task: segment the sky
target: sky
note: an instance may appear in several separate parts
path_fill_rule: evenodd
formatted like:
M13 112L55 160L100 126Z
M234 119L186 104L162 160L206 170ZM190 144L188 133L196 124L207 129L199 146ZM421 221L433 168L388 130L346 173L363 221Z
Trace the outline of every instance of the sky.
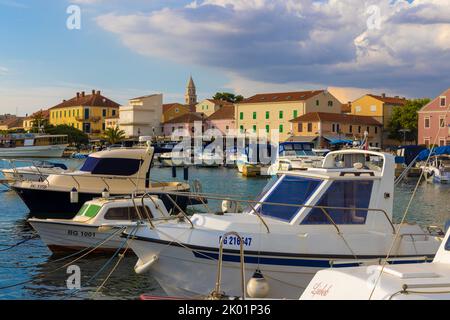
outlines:
M449 0L246 0L25 0L0 0L0 113L17 113L22 115L53 106L74 96L77 91L101 90L104 95L122 104L132 97L155 93L164 93L164 102L182 102L186 84L190 74L195 79L200 100L209 97L218 91L228 91L247 96L262 92L296 91L327 88L345 102L367 93L399 95L411 98L434 97L450 86L450 9Z

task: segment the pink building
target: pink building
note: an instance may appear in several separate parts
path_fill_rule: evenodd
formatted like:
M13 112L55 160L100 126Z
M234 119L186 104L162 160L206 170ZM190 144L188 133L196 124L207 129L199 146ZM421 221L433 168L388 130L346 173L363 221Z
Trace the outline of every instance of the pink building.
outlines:
M192 136L194 132L194 122L202 122L203 131L207 129L204 119L205 119L204 114L200 113L193 112L189 112L176 118L166 121L163 125L163 132L165 136L171 136L174 131L178 129L183 130L187 130Z
M209 117L208 118L208 129L218 129L223 135L227 134L231 130L236 129L235 113L235 109L234 105L224 105L218 110Z
M418 112L419 116L418 125L418 144L422 144L428 146L435 144L439 146L443 146L450 145L450 114L446 114L450 109L450 88L449 88L425 106Z

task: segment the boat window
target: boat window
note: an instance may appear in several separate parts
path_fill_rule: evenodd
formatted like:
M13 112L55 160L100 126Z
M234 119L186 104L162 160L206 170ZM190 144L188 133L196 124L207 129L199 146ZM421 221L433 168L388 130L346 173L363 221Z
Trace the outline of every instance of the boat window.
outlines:
M326 208L325 210L336 224L365 224L367 216L367 210L356 210L356 208L364 209L369 207L373 184L373 181L334 181L322 197L317 204L317 206L340 208L350 208L348 209L332 209ZM313 208L302 223L303 224L332 224L321 208Z
M80 170L84 172L89 172L93 174L106 175L129 176L133 175L137 173L143 161L136 159L110 158L100 158L88 157Z
M120 207L112 208L108 210L104 217L107 220L118 220L135 221L140 219L139 216L136 211L136 209L133 205L133 207ZM146 212L145 212L143 207L142 206L138 206L139 213L146 216ZM153 218L150 208L146 206L148 214L150 214L150 217Z
M305 204L308 199L321 183L321 180L315 179L310 179L302 177L288 176L282 177L282 179L272 191L264 200L264 202L280 203L284 204L299 205ZM262 215L290 222L301 208L301 207L273 205L267 204L262 204L257 210Z
M78 216L83 216L91 218L95 217L97 215L101 208L101 206L90 204L86 204L82 206L77 215Z

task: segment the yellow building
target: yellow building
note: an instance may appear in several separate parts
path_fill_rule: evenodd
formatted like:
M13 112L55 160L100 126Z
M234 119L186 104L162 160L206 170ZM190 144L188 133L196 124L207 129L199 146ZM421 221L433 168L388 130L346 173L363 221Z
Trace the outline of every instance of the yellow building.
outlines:
M77 92L76 97L69 100L65 100L56 106L50 108L50 112L49 121L51 125L69 125L81 130L92 137L99 136L103 133L106 128L105 118L113 117L119 114L119 104L101 95L100 91L92 90L91 94L87 95L83 92Z
M399 142L389 140L388 137L389 133L387 129L391 120L394 109L400 107L404 106L407 100L398 96L393 97L389 97L384 94L379 96L370 94L367 94L351 103L351 114L359 116L369 116L375 119L383 125L383 132L382 145L387 146L392 144L396 144Z
M284 141L293 135L293 130L291 120L310 112L323 112L340 114L342 105L332 94L325 90L317 90L315 91L292 92L259 94L246 99L241 102L236 104L235 115L238 130L243 133L258 133L262 130L269 133L273 130L279 130L279 137L280 141Z
M114 115L116 116L113 116L105 118L105 129L111 128L109 129L114 129L118 127L119 127L119 115Z

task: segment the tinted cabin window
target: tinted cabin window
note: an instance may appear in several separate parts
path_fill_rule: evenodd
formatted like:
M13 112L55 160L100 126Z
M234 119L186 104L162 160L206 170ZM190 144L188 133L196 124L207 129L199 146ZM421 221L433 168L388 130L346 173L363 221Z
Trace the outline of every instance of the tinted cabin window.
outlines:
M302 178L304 177L285 176L283 179L268 196L264 201L265 202L279 203L295 205L303 205L318 187L322 181L320 180ZM294 207L264 204L257 208L260 214L285 221L290 222L301 209L301 207Z
M141 160L134 159L100 158L88 157L85 162L80 171L89 172L93 174L107 175L130 176L136 174L138 171L142 162Z
M373 183L372 181L335 181L329 188L316 205L318 206L348 208L368 208L369 206ZM327 212L336 224L365 224L367 216L367 210L352 210L330 209L326 209ZM331 224L330 221L320 208L313 208L311 211L302 223L303 224Z
M139 220L139 216L136 211L135 207L134 206L132 207L128 207L112 208L108 210L104 217L107 220L127 220L134 221ZM147 218L147 215L142 206L138 206L138 209L143 218ZM153 218L153 215L152 215L150 210L147 205L147 211L151 218Z

